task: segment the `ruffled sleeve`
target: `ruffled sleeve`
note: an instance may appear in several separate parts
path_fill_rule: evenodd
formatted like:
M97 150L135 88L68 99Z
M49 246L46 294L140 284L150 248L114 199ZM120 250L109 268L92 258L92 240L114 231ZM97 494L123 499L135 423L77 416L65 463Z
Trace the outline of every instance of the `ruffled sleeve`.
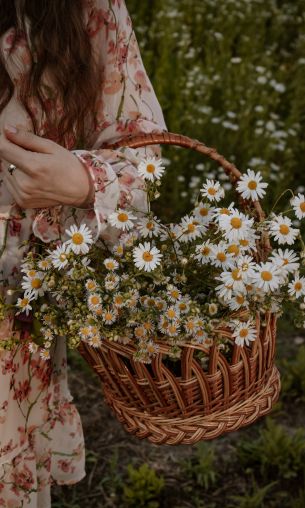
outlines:
M84 165L93 180L95 191L94 199L87 209L62 205L48 209L40 209L33 222L33 234L45 242L57 239L65 240L64 230L71 224L79 221L87 224L93 231L96 239L102 234L103 238L111 240L113 229L107 222L107 217L119 207L124 208L130 205L138 210L145 211L147 206L143 179L138 175L137 165L142 157L147 156L161 157L161 145L152 145L135 149L123 147L116 149L103 148L104 144L113 143L127 136L146 133L167 131L162 110L144 66L131 20L124 0L109 1L105 0L87 0L88 7L87 16L87 29L91 39L95 56L103 67L103 79L97 103L96 120L96 127L86 147L72 151Z

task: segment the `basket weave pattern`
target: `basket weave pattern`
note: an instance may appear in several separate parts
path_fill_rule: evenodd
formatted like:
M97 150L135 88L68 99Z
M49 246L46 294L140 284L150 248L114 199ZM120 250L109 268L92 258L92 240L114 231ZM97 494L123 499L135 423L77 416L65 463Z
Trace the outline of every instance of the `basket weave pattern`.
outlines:
M103 339L101 347L95 348L84 342L80 342L79 351L101 379L104 398L127 431L141 439L145 438L156 444L192 444L201 440L208 440L250 424L269 412L280 394L280 375L274 363L276 334L276 316L269 312L261 316L258 312L256 317L257 339L249 345L242 347L236 345L229 329L218 330L222 336L227 338L230 344L230 354L224 355L216 344L209 348L200 344L186 344L181 346L181 358L174 363L179 372L174 372L164 360L171 347L163 342L158 340L159 351L150 364L144 364L133 359L135 348L131 343L126 344ZM206 147L203 143L180 135L166 132L161 134L148 134L127 138L113 145L103 146L111 148L126 146L134 148L151 144L169 144L181 146L195 150L217 161L229 175L234 185L240 175L238 169L223 157L213 148ZM259 247L259 260L264 260L270 251L269 238L262 238ZM208 359L204 368L195 356L196 349L202 351ZM265 216L258 201L253 204L257 219L261 220Z

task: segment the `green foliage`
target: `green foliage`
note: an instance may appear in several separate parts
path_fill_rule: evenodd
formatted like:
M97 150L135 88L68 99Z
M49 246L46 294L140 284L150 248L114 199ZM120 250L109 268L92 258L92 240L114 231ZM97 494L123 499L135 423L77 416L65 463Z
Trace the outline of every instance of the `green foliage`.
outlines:
M260 430L258 438L252 441L245 440L241 441L237 444L236 453L237 459L242 466L251 470L258 469L262 477L271 479L275 476L281 479L289 479L294 478L301 474L304 470L305 452L305 431L302 427L292 433L288 432L282 425L278 424L269 417L266 417L266 426Z
M242 171L248 168L261 171L264 177L270 180L269 195L272 202L283 188L304 185L305 117L305 0L186 0L155 0L151 2L139 2L135 0L126 0L131 15L145 65L164 113L168 129L200 140L214 147ZM162 188L164 212L167 216L186 212L189 207L190 190L187 185L196 186L196 179L202 178L202 169L215 175L218 170L217 165L209 163L207 159L188 150L170 149L176 155L168 169L167 185ZM168 147L163 147L164 156L168 155Z
M235 502L231 507L246 508L264 508L264 502L269 492L278 482L273 482L269 484L262 487L259 487L255 481L254 481L251 489L247 491L240 495L231 496L230 499Z
M282 359L281 364L283 368L282 379L282 390L285 397L296 397L305 402L305 345L301 345L299 349L295 358L291 360L285 359L287 358Z
M138 469L134 468L132 464L128 464L127 468L129 477L127 483L123 485L124 495L124 499L129 507L140 508L159 508L159 502L157 499L163 489L165 482L164 477L158 477L155 471L146 463L143 463Z
M195 481L198 486L202 487L207 490L215 485L218 476L215 467L215 453L214 446L209 443L205 442L200 442L195 445L195 452L192 457L186 460L182 464L183 470L187 477Z

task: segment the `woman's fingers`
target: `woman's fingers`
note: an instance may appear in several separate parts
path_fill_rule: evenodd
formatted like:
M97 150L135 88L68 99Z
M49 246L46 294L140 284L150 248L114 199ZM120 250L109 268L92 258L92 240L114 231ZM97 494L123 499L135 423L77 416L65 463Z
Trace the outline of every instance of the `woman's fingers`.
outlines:
M17 132L12 132L10 126L5 126L4 129L5 134L8 140L17 145L27 150L34 152L49 154L53 152L56 145L53 141L46 139L36 135L32 132L26 130L13 127Z
M21 170L30 176L34 176L37 171L39 167L43 165L43 158L47 155L43 153L39 153L25 149L10 141L2 134L0 137L0 159L3 159L16 166Z

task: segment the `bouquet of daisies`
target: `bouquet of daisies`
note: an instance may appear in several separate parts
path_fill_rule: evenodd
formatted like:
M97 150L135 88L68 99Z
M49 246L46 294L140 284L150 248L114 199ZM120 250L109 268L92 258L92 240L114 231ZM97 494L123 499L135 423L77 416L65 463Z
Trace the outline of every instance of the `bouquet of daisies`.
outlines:
M247 214L240 211L235 202L226 202L225 191L218 181L207 179L201 188L191 212L175 224L163 224L151 209L151 203L159 194L159 188L165 168L162 159L142 158L137 169L145 181L148 205L146 213L131 209L118 209L108 217L108 222L119 231L117 244L111 245L101 238L93 243L92 232L85 224L75 224L65 231L69 240L52 245L41 253L29 252L23 261L21 286L24 293L15 304L16 318L20 314L33 317L33 328L27 339L30 352L39 349L42 357L48 359L56 336L66 336L69 348L77 348L82 340L96 349L105 339L135 346L134 359L148 363L158 352L162 341L170 345L172 355L179 356L180 346L188 343L203 344L208 348L215 344L221 344L224 351L228 342L224 329L229 330L231 338L238 346L247 347L257 338L256 313L272 312L281 315L285 302L291 302L297 326L305 326L305 248L301 233L301 222L305 217L305 195L292 193L286 210L277 215L272 212L261 220L257 219L253 202L265 196L267 184L263 182L261 174L248 169L237 182L236 191L246 205ZM262 259L261 238L269 238L272 245Z

